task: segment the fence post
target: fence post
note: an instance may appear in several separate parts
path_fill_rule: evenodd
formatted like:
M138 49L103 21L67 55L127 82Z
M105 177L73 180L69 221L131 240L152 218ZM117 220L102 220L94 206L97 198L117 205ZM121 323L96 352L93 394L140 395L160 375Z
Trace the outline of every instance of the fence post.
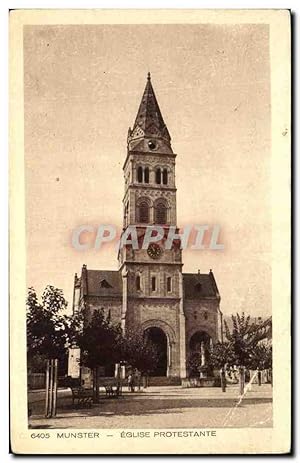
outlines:
M50 377L49 394L49 403L48 418L52 417L53 403L53 375L54 371L53 366L53 359L51 359L50 364Z
M239 368L240 378L239 376L240 386L240 395L242 396L244 394L245 378L245 370L244 366L242 366Z
M56 416L57 400L57 382L58 364L58 359L55 359L54 362L54 375L53 394L53 410L52 415L55 416Z
M50 368L49 362L50 364L49 360L47 360L46 367L46 376L45 393L45 417L49 416L48 415L49 401L49 366Z

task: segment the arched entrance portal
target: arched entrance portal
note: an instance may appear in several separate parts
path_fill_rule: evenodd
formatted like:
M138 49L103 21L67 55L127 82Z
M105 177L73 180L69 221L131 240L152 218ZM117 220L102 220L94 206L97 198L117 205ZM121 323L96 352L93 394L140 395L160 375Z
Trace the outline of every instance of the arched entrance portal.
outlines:
M154 345L157 350L158 354L158 362L156 367L150 374L150 376L167 376L167 368L168 356L167 352L168 346L167 336L161 328L155 327L151 327L147 329L144 332L146 340L150 342Z

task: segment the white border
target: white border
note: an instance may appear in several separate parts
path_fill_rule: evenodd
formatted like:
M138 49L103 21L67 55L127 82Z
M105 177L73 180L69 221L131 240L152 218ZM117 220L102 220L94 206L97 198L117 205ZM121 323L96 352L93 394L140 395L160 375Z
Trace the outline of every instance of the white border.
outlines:
M0 445L2 461L8 461L12 456L8 456L8 424L8 405L8 389L7 385L8 371L8 358L7 354L8 336L8 314L6 308L8 304L7 273L7 264L8 258L7 245L8 241L7 236L8 223L7 218L8 213L7 208L8 163L7 159L8 135L8 121L7 117L8 99L8 81L7 77L8 49L8 9L25 8L140 8L200 8L255 8L291 8L295 13L299 12L299 0L269 2L256 0L248 1L231 1L226 3L222 1L202 1L202 2L186 0L185 2L156 0L140 2L134 1L129 1L125 3L121 1L91 1L91 0L71 2L65 0L39 1L28 1L16 0L0 2L0 35L2 52L0 58L1 70L1 91L0 95L1 107L0 111L2 132L0 139L1 153L1 172L4 172L0 186L0 196L2 216L1 227L2 261L0 281L2 285L1 298L3 307L1 346L2 357L1 368L3 372L1 384L1 420L4 425L2 428ZM298 19L296 15L294 19L294 26L295 32L294 57L298 56L295 50L299 50L299 38L297 31ZM296 135L299 130L299 123L296 117L294 121L295 144L294 148L295 158L297 150ZM295 178L299 179L299 165L294 158ZM299 320L295 309L294 320L296 322L295 333L299 333ZM299 107L299 98L295 91L294 95L295 113ZM295 67L294 72L299 79L299 59L294 63ZM296 230L299 231L299 214L295 219ZM296 196L299 204L299 186L296 186ZM297 248L297 260L299 263L299 252ZM298 297L294 302L296 310ZM299 349L295 345L295 352ZM295 340L298 345L296 335ZM295 76L295 85L297 80ZM27 461L32 459L28 457ZM56 461L60 460L59 456Z

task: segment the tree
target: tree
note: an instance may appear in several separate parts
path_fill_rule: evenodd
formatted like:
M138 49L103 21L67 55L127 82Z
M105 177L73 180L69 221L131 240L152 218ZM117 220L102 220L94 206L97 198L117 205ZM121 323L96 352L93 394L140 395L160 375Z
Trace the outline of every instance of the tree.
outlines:
M213 346L210 352L210 359L213 367L223 369L225 366L230 367L238 366L239 370L240 394L243 394L244 390L245 376L245 368L253 368L254 361L257 360L261 352L255 353L258 348L260 342L265 336L258 326L250 322L250 316L246 317L244 313L240 315L237 313L236 315L232 315L232 328L229 328L228 322L224 321L226 341L222 343L218 343Z
M256 345L251 353L249 363L249 367L254 370L258 370L258 384L261 385L261 370L270 369L272 368L272 347L270 344L260 343Z
M210 350L210 360L211 366L215 369L220 369L225 368L226 365L230 366L234 364L234 352L232 344L227 341L223 343L219 342L213 345Z
M42 363L47 364L46 373L46 417L56 413L56 400L58 360L63 360L66 355L68 345L76 335L76 319L63 313L67 307L67 303L61 290L48 284L42 295L41 302L39 302L36 292L32 287L28 289L28 294L26 303L27 307L27 347L28 367L40 367Z
M259 330L255 324L250 322L250 314L246 318L243 311L242 315L237 314L232 316L232 330L230 330L226 321L224 322L225 328L225 335L231 347L233 354L230 364L238 366L240 375L240 394L244 394L245 374L245 368L251 368L252 361L252 357L254 350L263 337L264 336Z
M76 320L72 317L62 313L67 307L67 303L61 290L49 285L44 290L40 303L38 299L36 292L33 288L29 288L26 304L27 306L27 351L29 356L38 356L47 359L58 359L65 355L68 343L71 342L75 334L75 326Z
M264 337L264 334L260 331L258 326L254 323L250 323L250 315L245 317L244 311L241 316L237 313L236 315L232 315L232 320L233 326L231 332L226 321L224 322L225 326L225 334L227 339L231 344L233 348L234 352L234 360L236 365L248 366L251 361L251 357L253 350Z
M194 376L198 376L200 373L201 361L201 357L199 353L200 352L191 352L188 357L187 364L188 370L190 374L189 375L193 377Z
M122 351L122 360L125 361L134 368L136 368L147 378L148 375L155 370L159 361L159 354L158 350L155 345L144 336L143 332L139 331L135 331L126 329L125 334L123 338Z
M122 332L120 326L115 326L110 323L110 319L105 317L103 310L95 310L90 319L88 309L84 309L83 314L84 323L77 337L77 344L81 351L81 364L89 368L93 371L93 384L94 396L93 401L98 404L99 400L99 368L100 366L104 367L120 361L122 353Z
M210 350L210 364L212 368L220 370L220 374L221 386L223 392L227 391L226 390L226 371L234 362L234 353L232 345L227 341L223 343L219 342L213 345Z

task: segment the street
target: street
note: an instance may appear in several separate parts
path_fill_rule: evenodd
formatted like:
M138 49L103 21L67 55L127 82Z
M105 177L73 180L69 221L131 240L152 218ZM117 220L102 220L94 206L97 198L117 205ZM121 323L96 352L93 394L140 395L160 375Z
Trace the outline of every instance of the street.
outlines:
M99 404L94 405L90 408L73 408L71 389L59 389L57 417L48 419L44 418L44 391L35 391L29 392L29 406L31 413L29 424L31 428L46 429L79 428L93 428L97 429L106 428L136 428L204 428L233 427L272 427L272 388L270 384L264 384L260 386L253 384L240 401L238 387L234 385L228 386L224 394L220 388L192 388L184 389L180 386L150 387L144 391L132 393L125 391L120 398L107 398L102 389Z

